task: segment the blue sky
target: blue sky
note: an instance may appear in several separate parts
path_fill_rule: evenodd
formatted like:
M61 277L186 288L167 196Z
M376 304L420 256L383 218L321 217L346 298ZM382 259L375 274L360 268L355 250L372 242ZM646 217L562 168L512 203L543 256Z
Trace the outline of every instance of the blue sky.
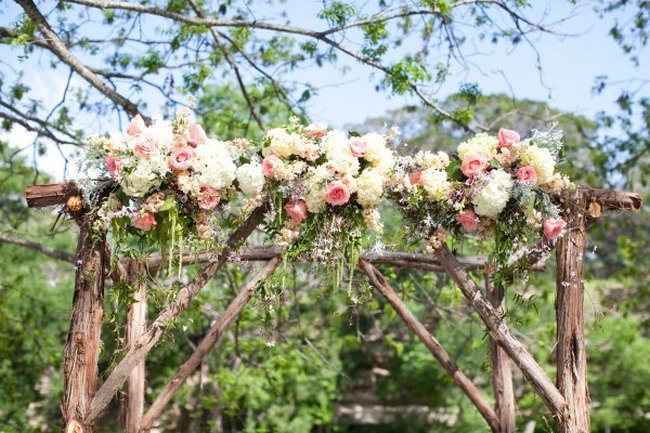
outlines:
M459 83L477 83L485 93L504 92L518 98L529 98L548 102L554 107L573 113L593 117L598 111L615 109L612 102L621 88L612 88L604 95L594 96L591 91L596 75L608 75L614 82L634 78L649 78L647 63L642 62L650 52L650 47L641 53L642 65L636 69L607 33L612 24L611 16L607 21L598 19L592 8L599 1L585 1L575 8L566 0L537 0L527 15L550 24L553 31L570 36L533 35L531 42L541 57L541 72L537 70L535 51L524 43L514 47L503 44L495 45L470 40L466 52L468 61L473 65L466 69L455 67L451 79L440 88L435 97L441 99L458 89ZM372 78L370 69L353 61L343 61L334 66L301 69L293 74L296 81L309 81L320 90L310 103L310 114L313 120L325 121L333 126L361 123L369 117L381 116L391 109L419 102L411 97L390 95L374 90L381 76L377 73ZM49 106L57 103L68 73L62 67L55 70L43 69L51 57L35 55L25 63L12 62L14 68L22 70L26 79ZM323 24L315 16L323 2L312 0L289 0L285 6L292 24L304 27L322 28ZM45 169L60 178L62 174L62 158L53 150L39 161L45 162ZM108 130L117 128L116 120L106 119L101 123L80 117L78 122L87 122L82 127L87 130L99 129ZM16 127L8 137L16 146L27 147L33 139L30 134ZM5 26L16 17L19 11L17 5L4 3L0 20ZM263 2L255 2L256 19L273 18L275 10L264 6ZM0 47L0 59L15 59L19 49L13 48ZM72 85L83 86L87 85L79 79ZM650 95L648 88L641 88L641 94ZM273 21L282 22L285 18L274 17ZM353 32L349 43L354 44ZM621 15L621 21L630 18ZM150 113L156 114L150 105Z

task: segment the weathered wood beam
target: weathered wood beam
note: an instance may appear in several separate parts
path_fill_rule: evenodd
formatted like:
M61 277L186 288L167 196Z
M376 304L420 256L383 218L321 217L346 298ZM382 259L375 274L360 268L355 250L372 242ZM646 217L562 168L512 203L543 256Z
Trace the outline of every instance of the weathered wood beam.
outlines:
M475 309L486 326L493 340L503 348L510 357L517 365L554 416L559 419L565 416L568 406L563 396L523 344L516 339L500 316L481 292L474 281L462 267L448 248L444 244L435 254L447 272L456 282L461 291L471 305Z
M418 269L427 271L444 272L443 268L435 257L418 253L381 251L383 252L366 252L360 257L374 264L385 264L405 268ZM230 256L233 261L267 261L282 254L282 249L273 246L269 247L249 247L243 248ZM217 253L205 251L198 253L188 253L182 256L182 265L207 263L215 259ZM483 269L487 261L487 256L472 256L468 257L459 257L458 260L466 270L471 271ZM156 253L149 256L147 264L149 272L153 273L159 270L166 262L165 258ZM532 268L536 270L543 270L545 266L544 262L536 261Z
M133 348L137 342L146 331L147 303L147 288L146 277L147 273L145 263L137 259L131 259L127 271L132 292L133 301L128 307L126 322L126 335L125 348L127 352ZM144 408L145 392L145 362L143 358L129 374L126 385L126 394L124 398L124 433L139 433Z
M583 265L585 242L585 208L590 198L590 194L578 193L578 206L565 206L564 217L567 223L566 233L559 241L556 248L557 267L556 274L556 300L555 304L557 328L557 386L570 408L565 417L558 419L561 433L588 433L590 429L589 400L586 353L584 329L584 298Z
M123 385L133 368L143 359L164 333L172 321L182 312L205 285L224 265L228 259L232 251L253 232L263 219L268 206L263 205L252 212L245 222L230 236L224 249L215 260L203 267L191 281L179 290L174 299L168 307L164 308L148 328L146 333L140 338L117 365L95 395L91 404L87 422L93 422L107 406L119 388Z
M499 421L499 433L515 433L516 429L515 399L511 366L509 357L505 351L490 336L490 351L491 373L492 384L495 402L495 412ZM501 317L506 313L506 307L505 290L503 284L494 284L491 280L491 267L487 266L485 274L486 284L486 296L490 303Z
M100 340L104 314L103 305L104 295L105 233L100 233L98 239L93 230L93 222L90 213L80 218L79 224L80 230L77 248L77 263L70 329L64 351L64 392L62 409L65 433L92 433L92 422L88 418L92 399L95 394L98 371L98 361L101 344Z
M199 366L205 357L215 346L230 325L241 312L253 295L258 286L270 277L275 270L281 263L280 256L271 259L259 273L250 281L244 287L217 320L192 354L178 369L173 377L158 395L142 419L141 432L149 432L155 420L159 418L166 406L187 379Z
M25 194L28 207L33 208L39 208L65 204L68 198L80 194L80 189L74 180L60 183L28 186Z
M584 201L582 205L587 207L592 203L597 203L607 210L623 210L637 212L641 209L643 199L641 194L612 190L602 189L583 187L579 187L576 192L577 195L582 196Z
M360 258L359 265L370 283L392 306L410 330L418 337L440 364L450 375L454 381L467 396L488 424L493 432L499 433L499 421L496 414L485 397L474 383L458 366L435 337L430 334L424 326L413 314L395 292L380 272L368 261Z

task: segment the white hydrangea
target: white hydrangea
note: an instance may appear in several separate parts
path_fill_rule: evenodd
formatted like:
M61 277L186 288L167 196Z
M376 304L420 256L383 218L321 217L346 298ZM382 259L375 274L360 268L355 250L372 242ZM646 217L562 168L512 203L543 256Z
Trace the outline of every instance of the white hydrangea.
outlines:
M307 206L308 211L312 213L319 213L326 209L326 203L324 199L325 187L326 183L330 176L330 174L323 164L319 166L310 168L307 175L305 189L305 194L303 198Z
M374 206L378 204L383 194L384 178L381 173L376 170L367 169L362 172L356 180L357 182L357 202L366 207Z
M150 134L155 137L159 145L159 151L163 153L168 152L171 148L173 144L174 139L174 135L173 128L170 122L166 120L158 120L151 125L145 129L144 133Z
M491 158L495 157L497 153L497 146L499 142L498 138L485 133L480 133L462 143L458 146L457 151L459 158L462 160L467 153L485 153Z
M342 131L336 130L330 130L321 142L321 147L328 160L331 160L335 158L340 158L344 156L353 157L353 156L349 147L347 136Z
M145 195L152 189L157 187L161 184L162 178L159 172L149 163L152 160L142 160L141 164L136 165L135 169L129 173L123 175L121 185L124 191L128 196L137 197L141 197Z
M441 199L449 192L450 186L448 180L446 171L429 168L430 169L423 170L421 176L422 185L425 190L432 199Z
M194 176L202 186L218 189L229 187L235 179L236 167L228 150L228 144L219 140L208 139L205 143L198 145L195 149L195 159L193 165Z
M549 149L545 148L541 148L535 145L530 145L522 149L521 158L523 164L532 166L535 170L537 175L537 185L543 184L550 180L553 175L555 167L555 161Z
M282 158L287 158L292 155L300 153L302 145L302 140L300 135L295 133L290 133L282 128L277 128L267 131L266 136L270 141L269 146L264 148L263 151L264 156L268 156L270 154L274 154Z
M343 175L356 176L360 169L360 164L359 159L351 155L342 152L334 155L328 159L327 165L330 170L335 171Z
M442 170L446 169L449 165L450 161L449 157L447 153L441 151L434 154L433 152L420 150L415 156L413 160L417 165L423 169L434 168L432 169Z
M370 133L363 136L363 137L367 144L367 152L364 159L370 162L373 167L383 172L386 172L393 168L394 162L394 154L386 145L385 137L377 133Z
M505 207L510 197L510 192L513 186L513 182L509 173L502 170L494 170L490 172L489 177L485 186L476 192L472 199L475 209L476 214L492 218L496 217Z
M244 164L237 169L236 174L236 178L238 182L240 190L245 194L251 196L259 194L262 190L264 185L265 179L263 174L261 165L256 162Z

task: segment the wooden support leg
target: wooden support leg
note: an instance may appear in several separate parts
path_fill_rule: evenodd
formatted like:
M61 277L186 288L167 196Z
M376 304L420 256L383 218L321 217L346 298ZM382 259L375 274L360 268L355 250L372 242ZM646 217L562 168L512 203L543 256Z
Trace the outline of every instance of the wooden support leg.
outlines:
M361 258L359 265L367 277L372 286L380 292L392 306L407 326L424 344L440 364L450 375L454 381L468 397L488 424L493 432L499 433L499 421L496 414L482 393L469 377L460 369L434 336L429 333L421 322L416 318L374 266Z
M143 432L149 431L153 423L162 413L165 407L187 379L200 365L204 358L218 342L225 331L232 322L241 312L245 306L255 293L255 289L264 281L268 279L281 262L280 258L276 257L271 260L240 292L221 315L211 328L190 357L178 369L175 375L164 387L142 419L141 428Z
M87 215L79 218L80 231L77 249L77 262L75 280L75 287L71 317L71 324L65 347L64 376L64 394L62 406L64 429L65 433L88 433L92 431L92 423L87 420L91 402L96 390L101 331L104 313L103 307L104 293L104 268L105 234L93 237L92 225L93 219Z
M514 337L505 323L481 292L474 281L462 267L453 254L444 244L443 246L436 251L436 255L445 269L456 282L462 293L477 312L489 331L491 337L498 345L504 349L509 356L517 365L557 420L561 419L568 410L567 404L563 396L523 344Z
M496 414L499 419L499 433L514 433L516 429L515 408L515 401L512 376L512 371L510 361L506 352L490 336L491 375L495 401L495 410ZM487 297L491 304L499 314L505 313L505 291L503 285L494 285L490 280L490 273L486 268L486 281Z
M150 325L145 332L117 365L103 384L98 390L90 405L89 421L96 419L109 403L117 391L125 382L135 366L146 357L146 355L161 337L173 319L178 317L205 285L225 264L233 250L254 231L264 217L267 207L263 205L252 212L248 218L230 237L225 248L214 261L203 267L195 277L185 286L179 290L171 305L163 309L158 316Z
M126 351L130 350L146 330L147 300L146 268L144 262L137 260L130 260L128 268L129 282L133 290L133 303L129 305L126 322ZM124 404L124 433L139 433L144 408L145 388L145 362L143 358L129 374L126 385L127 389Z
M557 330L557 384L570 409L565 417L560 420L560 432L565 433L586 433L590 432L589 399L584 330L584 318L583 305L584 299L583 264L585 241L585 200L580 193L578 208L566 208L567 230L565 236L558 241L556 254L557 258L556 312Z

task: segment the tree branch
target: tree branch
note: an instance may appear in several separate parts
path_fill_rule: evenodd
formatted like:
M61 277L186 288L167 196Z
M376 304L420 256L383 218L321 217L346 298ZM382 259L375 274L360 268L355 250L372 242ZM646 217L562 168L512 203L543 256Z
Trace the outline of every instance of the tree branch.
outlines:
M238 66L231 54L224 45L218 32L214 27L210 27L209 30L214 40L216 45L226 59L229 65L235 74L240 90L247 104L251 115L261 129L264 130L264 125L252 101L244 83ZM194 0L188 0L189 3L199 18L205 18L204 13Z
M33 241L14 236L4 232L0 232L0 243L5 243L24 247L38 252L55 259L64 261L72 264L76 264L77 260L75 255L54 249Z
M50 50L62 61L68 65L92 86L118 106L122 107L129 116L133 117L139 114L144 118L149 119L141 114L136 104L135 104L113 90L95 74L75 57L52 29L47 21L38 8L32 0L16 0L43 36L48 45Z

